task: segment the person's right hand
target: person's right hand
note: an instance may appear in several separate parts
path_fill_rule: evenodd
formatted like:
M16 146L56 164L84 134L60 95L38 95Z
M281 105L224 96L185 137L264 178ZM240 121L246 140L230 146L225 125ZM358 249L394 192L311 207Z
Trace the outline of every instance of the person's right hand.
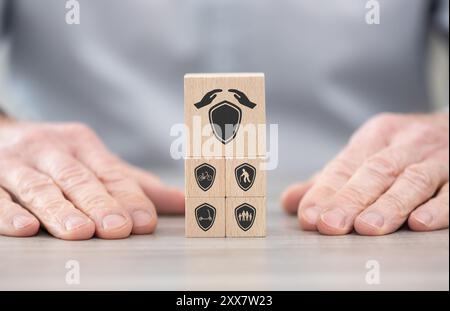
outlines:
M301 228L305 230L316 230L325 235L341 235L356 232L360 234L377 236L393 233L407 223L410 229L417 231L431 231L449 228L449 113L409 114L399 114L385 113L376 116L366 122L352 137L345 148L318 173L309 182L297 184L287 189L282 196L282 204L286 211L297 214Z
M154 176L122 161L109 152L92 130L81 124L45 124L5 121L0 118L0 235L23 237L36 234L41 224L51 234L56 237L69 240L89 239L94 235L104 239L125 238L131 234L148 234L154 231L157 221L157 214L155 208L161 213L182 213L184 209L184 196L182 192L164 185Z

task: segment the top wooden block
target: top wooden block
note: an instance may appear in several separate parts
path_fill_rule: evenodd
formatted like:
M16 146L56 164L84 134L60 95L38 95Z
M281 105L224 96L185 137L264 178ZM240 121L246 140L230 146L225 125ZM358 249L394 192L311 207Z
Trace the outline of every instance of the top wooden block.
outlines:
M264 78L264 73L253 73L247 72L249 73L240 72L242 73L188 73L184 75L185 79L188 78L201 78L199 79L208 78L253 78L257 77L265 79Z
M260 73L209 73L205 74L186 74L184 80L185 110L185 121L188 131L186 157L212 158L223 157L259 157L265 155L266 147L266 132L264 74Z

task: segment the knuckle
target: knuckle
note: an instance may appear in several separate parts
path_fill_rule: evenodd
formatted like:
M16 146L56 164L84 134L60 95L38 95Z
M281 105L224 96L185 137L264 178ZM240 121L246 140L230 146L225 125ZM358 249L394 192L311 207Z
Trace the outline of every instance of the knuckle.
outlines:
M351 207L356 208L360 210L364 208L371 203L369 200L368 196L363 193L363 191L353 186L349 186L339 192L339 201L345 202L347 206L349 202L351 206Z
M11 137L4 145L0 146L0 158L16 160L20 158L31 158L45 153L52 150L64 148L65 142L61 140L56 128L49 126L34 126L31 128L27 128L23 130L19 131L17 135L12 135Z
M31 185L27 188L22 189L19 194L20 200L25 205L42 210L48 211L50 210L55 211L59 208L62 208L62 203L60 197L55 195L49 185L48 186L45 182L41 184L36 183L36 184Z
M149 207L151 203L150 202L149 200L142 192L134 190L115 190L117 191L113 191L113 195L126 205L128 206L143 207Z
M358 131L359 134L354 137L367 136L372 136L376 137L385 133L392 130L392 129L399 121L401 117L400 115L392 113L382 113L376 115L368 120L363 126L360 131Z
M392 124L397 122L399 118L399 115L394 113L381 113L376 115L369 120L369 123L372 123L374 126L381 127L381 128Z
M397 218L403 218L407 216L408 214L406 206L404 201L398 195L394 194L386 194L384 199L385 199L386 204L389 208L393 209Z
M19 193L20 198L30 198L41 195L52 190L53 184L51 178L44 175L37 176L33 176L27 172L23 170L19 170L16 174L17 182L17 186Z
M414 133L414 138L413 143L420 145L427 144L431 144L438 143L442 140L441 139L440 131L437 131L435 126L430 125L426 124L422 124L416 123L418 124L412 124L409 129L410 132Z
M43 129L37 128L39 129L35 129L27 131L20 136L19 143L26 146L35 144L35 143L44 141L44 142L48 141L49 137L51 134L49 130Z
M342 178L347 179L351 176L356 168L355 164L351 161L341 156L336 159L332 165L328 168L330 173L338 178Z
M63 199L62 194L55 187L52 179L44 175L36 176L23 169L19 169L16 175L17 181L16 185L17 187L17 191L16 195L18 199L22 204L47 213L57 214L67 206L68 202Z
M365 161L364 167L373 175L383 179L387 177L395 177L400 174L400 170L397 164L393 158L388 158L384 156L380 155L376 155L369 158Z
M81 139L86 139L91 140L96 138L96 134L95 133L89 126L83 123L73 122L75 123L70 123L65 125L65 129L67 133L68 133L72 136L74 136Z
M119 166L115 164L110 164L112 165L105 165L97 171L97 175L99 179L101 182L110 184L111 183L123 182L126 178L122 170Z
M39 207L46 213L51 215L56 218L58 218L62 215L63 215L66 210L72 208L72 205L67 201L58 196L51 196L53 197L45 198L37 198L39 197L34 198L32 203L34 207Z
M117 206L117 205L113 200L112 198L107 196L103 194L98 194L90 192L86 192L83 197L80 198L80 203L82 206L84 211L91 214L95 211L98 212Z
M70 132L77 133L89 132L91 131L89 127L85 124L80 122L71 122L73 123L69 123L65 124L65 129Z
M91 174L86 170L84 170L79 167L72 165L67 165L60 168L56 174L56 178L63 186L69 190L78 189L79 187L87 185L91 180Z
M419 165L414 165L409 167L404 171L403 178L417 191L421 193L427 194L429 191L433 191L435 187L435 183L434 178Z

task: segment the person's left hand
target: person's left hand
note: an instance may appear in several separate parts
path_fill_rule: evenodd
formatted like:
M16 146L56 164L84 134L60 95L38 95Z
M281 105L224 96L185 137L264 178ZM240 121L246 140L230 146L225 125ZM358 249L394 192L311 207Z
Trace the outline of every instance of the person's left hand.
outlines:
M180 190L167 186L155 176L122 160L111 152L92 129L81 123L55 123L27 122L8 119L0 117L0 235L23 237L35 235L41 226L55 237L67 240L80 240L89 239L95 236L104 239L126 238L131 234L152 234L157 224L157 214L167 214L184 213L184 195Z
M377 116L368 122L354 135L345 149L318 174L308 182L295 185L286 190L281 199L285 210L291 213L297 212L301 227L305 230L318 230L321 234L334 235L348 234L354 230L362 235L382 235L394 232L407 221L410 229L417 231L427 231L448 228L449 224L449 114L407 115L385 114Z

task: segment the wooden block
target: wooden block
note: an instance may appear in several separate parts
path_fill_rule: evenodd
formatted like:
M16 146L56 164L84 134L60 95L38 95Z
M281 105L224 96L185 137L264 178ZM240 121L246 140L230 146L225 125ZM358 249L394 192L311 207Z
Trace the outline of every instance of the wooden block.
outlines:
M233 74L186 74L184 80L185 108L185 123L188 128L186 156L191 157L249 157L264 156L266 148L265 109L264 73L241 73Z
M233 158L229 159L226 159L226 197L266 197L266 170L261 170L260 165L264 160L263 158L249 159L238 159Z
M266 197L240 198L232 198L226 197L226 237L262 237L266 236Z
M209 159L187 158L185 160L185 195L188 197L225 197L225 159Z
M185 200L185 231L186 237L225 237L225 198L191 198L187 197Z

